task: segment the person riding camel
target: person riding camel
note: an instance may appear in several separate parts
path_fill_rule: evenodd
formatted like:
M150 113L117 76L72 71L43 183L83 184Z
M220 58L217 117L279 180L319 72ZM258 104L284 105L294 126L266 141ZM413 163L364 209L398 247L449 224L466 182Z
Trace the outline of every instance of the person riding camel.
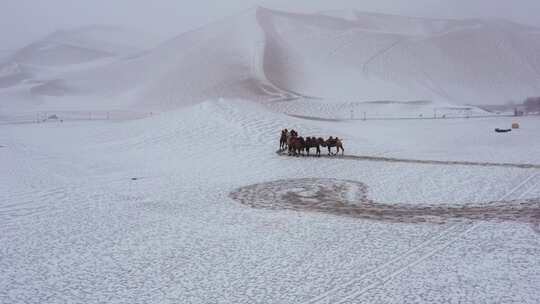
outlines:
M288 140L288 139L290 136L290 134L288 130L286 129L282 129L280 139L280 150L283 150L287 148Z

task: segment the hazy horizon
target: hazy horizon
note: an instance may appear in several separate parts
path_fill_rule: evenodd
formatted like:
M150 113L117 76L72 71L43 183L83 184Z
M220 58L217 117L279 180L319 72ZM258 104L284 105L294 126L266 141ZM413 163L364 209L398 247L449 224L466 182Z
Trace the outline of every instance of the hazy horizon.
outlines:
M197 2L164 0L156 4L138 0L119 0L112 3L102 0L80 3L67 0L52 0L45 3L28 0L7 0L0 12L0 32L3 38L1 50L20 48L57 30L74 28L90 25L118 25L158 35L160 39L166 39L191 29L202 26L216 20L256 6L262 6L274 9L310 13L328 10L346 10L353 9L363 11L432 18L499 18L540 27L540 20L532 12L540 11L540 1L518 0L511 3L499 1L480 0L432 1L427 0L397 1L384 0L378 1L367 0L359 1L345 0L331 1L314 1L300 0L292 4L282 0L269 1L239 0L215 3L211 1L203 0Z

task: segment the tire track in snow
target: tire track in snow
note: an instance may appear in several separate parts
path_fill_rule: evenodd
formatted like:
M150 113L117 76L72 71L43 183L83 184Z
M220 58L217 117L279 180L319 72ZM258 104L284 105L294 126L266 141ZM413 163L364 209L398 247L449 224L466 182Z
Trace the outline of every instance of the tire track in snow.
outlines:
M389 271L392 271L397 268L398 270L411 265L426 248L432 248L438 244L445 243L455 235L463 232L470 228L470 222L467 222L467 224L453 225L443 231L437 235L425 241L409 250L403 254L399 255L387 262L350 281L345 284L333 289L327 291L312 299L308 300L305 304L332 303L339 303L344 300L349 299L352 295L356 296L357 292L356 293L353 286L363 286L373 281L378 282L380 281L379 277L383 274ZM372 288L370 284L368 287Z
M370 290L384 284L400 274L426 260L449 246L481 225L484 222L477 222L472 224L470 222L466 223L462 223L451 226L449 229L451 229L455 226L459 226L457 231L461 230L459 228L465 228L462 232L456 235L447 242L436 248L432 251L409 264L407 264L393 272L381 278L377 278L375 282L358 291L351 294L345 298L339 301L334 303L338 304L349 303L357 303L356 299ZM540 173L534 173L500 199L501 201L506 199L515 193L519 190L525 188L518 196L518 199L522 198L534 188L539 182L534 180Z
M464 221L451 225L430 239L387 262L337 288L331 289L303 303L306 304L333 303L339 304L348 303L359 303L356 299L372 289L382 285L391 280L400 274L428 259L446 248L475 229L483 223L481 222ZM522 198L536 186L538 182L534 180L540 173L534 173L527 178L499 199L499 201L503 201L522 189L518 198ZM360 286L360 288L355 288L355 286Z

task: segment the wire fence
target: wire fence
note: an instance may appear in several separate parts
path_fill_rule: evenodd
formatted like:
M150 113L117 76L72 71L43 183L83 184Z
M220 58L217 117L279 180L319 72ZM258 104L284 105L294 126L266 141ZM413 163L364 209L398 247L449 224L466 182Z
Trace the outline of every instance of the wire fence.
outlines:
M434 115L418 114L385 114L365 112L359 113L352 113L349 115L339 115L332 117L309 115L303 115L287 113L287 115L298 118L323 121L359 121L382 120L433 120L456 119L468 119L491 118L515 117L530 116L539 116L539 114L535 114L521 115L517 116L513 114L508 113L494 114L496 113L480 114L478 113L472 114L454 113Z
M119 121L139 119L150 117L156 114L155 112L125 111L118 110L116 111L49 111L27 112L11 113L7 115L0 114L0 125L17 124L61 123L65 122L86 121ZM298 114L286 113L287 115L298 118L325 121L343 121L352 120L356 121L361 120L365 121L370 120L422 120L445 119L484 118L507 117L519 117L511 113L489 113L485 114L465 112L422 114L397 114L381 113L362 111L352 111L347 115L343 113L334 117L319 116L315 113L306 113ZM539 116L540 113L529 113L524 116Z
M4 115L0 114L0 125L15 124L63 123L63 122L86 121L118 121L140 119L149 117L155 114L154 112L119 111L50 111L28 112L11 113L8 115Z

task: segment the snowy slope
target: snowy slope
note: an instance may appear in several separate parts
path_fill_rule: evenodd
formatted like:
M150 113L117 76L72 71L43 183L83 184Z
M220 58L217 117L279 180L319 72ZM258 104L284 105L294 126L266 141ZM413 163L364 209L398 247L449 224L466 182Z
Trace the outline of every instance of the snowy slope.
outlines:
M354 24L354 27L376 32L401 34L411 36L427 36L461 29L473 26L483 21L469 19L463 20L453 19L436 19L412 17L388 14L365 12L354 10L334 10L330 11L324 11L319 14L337 18L345 19Z
M114 28L86 28L71 32L58 32L19 51L0 70L0 107L13 112L20 104L29 109L44 110L51 107L110 109L137 109L153 111L168 110L215 98L242 98L257 101L280 101L300 98L308 108L299 110L309 112L309 100L319 100L330 105L338 103L391 101L400 103L428 101L431 109L466 104L502 103L538 94L540 87L540 29L498 20L457 20L427 19L357 12L333 12L317 14L299 14L256 8L180 35L145 52L140 53L139 37ZM297 105L285 105L288 109L302 107ZM274 104L273 109L286 112ZM152 44L140 43L148 47Z
M155 46L159 41L151 35L136 32L119 27L109 26L87 26L67 31L58 31L17 51L8 54L0 60L0 90L6 88L9 92L0 92L5 100L9 97L9 102L15 102L22 103L22 107L29 107L24 101L41 102L40 96L52 96L77 95L81 93L66 84L66 74L74 71L87 70L92 67L109 64L120 58L133 56ZM13 94L17 95L16 100L11 99Z
M296 15L260 9L259 13L269 34L267 40L277 58L271 63L277 82L282 74L289 76L279 84L307 95L329 98L336 97L369 100L443 100L456 103L478 103L481 99L496 103L512 98L520 99L539 90L540 65L539 57L540 41L539 30L497 20L469 20L461 21L418 19L395 16L356 13L354 20L333 17Z
M88 26L66 31L57 31L46 37L19 50L11 56L10 61L20 64L42 66L59 66L82 63L91 61L106 57L134 54L155 46L159 42L156 38L144 33L141 33L119 27L111 26Z

